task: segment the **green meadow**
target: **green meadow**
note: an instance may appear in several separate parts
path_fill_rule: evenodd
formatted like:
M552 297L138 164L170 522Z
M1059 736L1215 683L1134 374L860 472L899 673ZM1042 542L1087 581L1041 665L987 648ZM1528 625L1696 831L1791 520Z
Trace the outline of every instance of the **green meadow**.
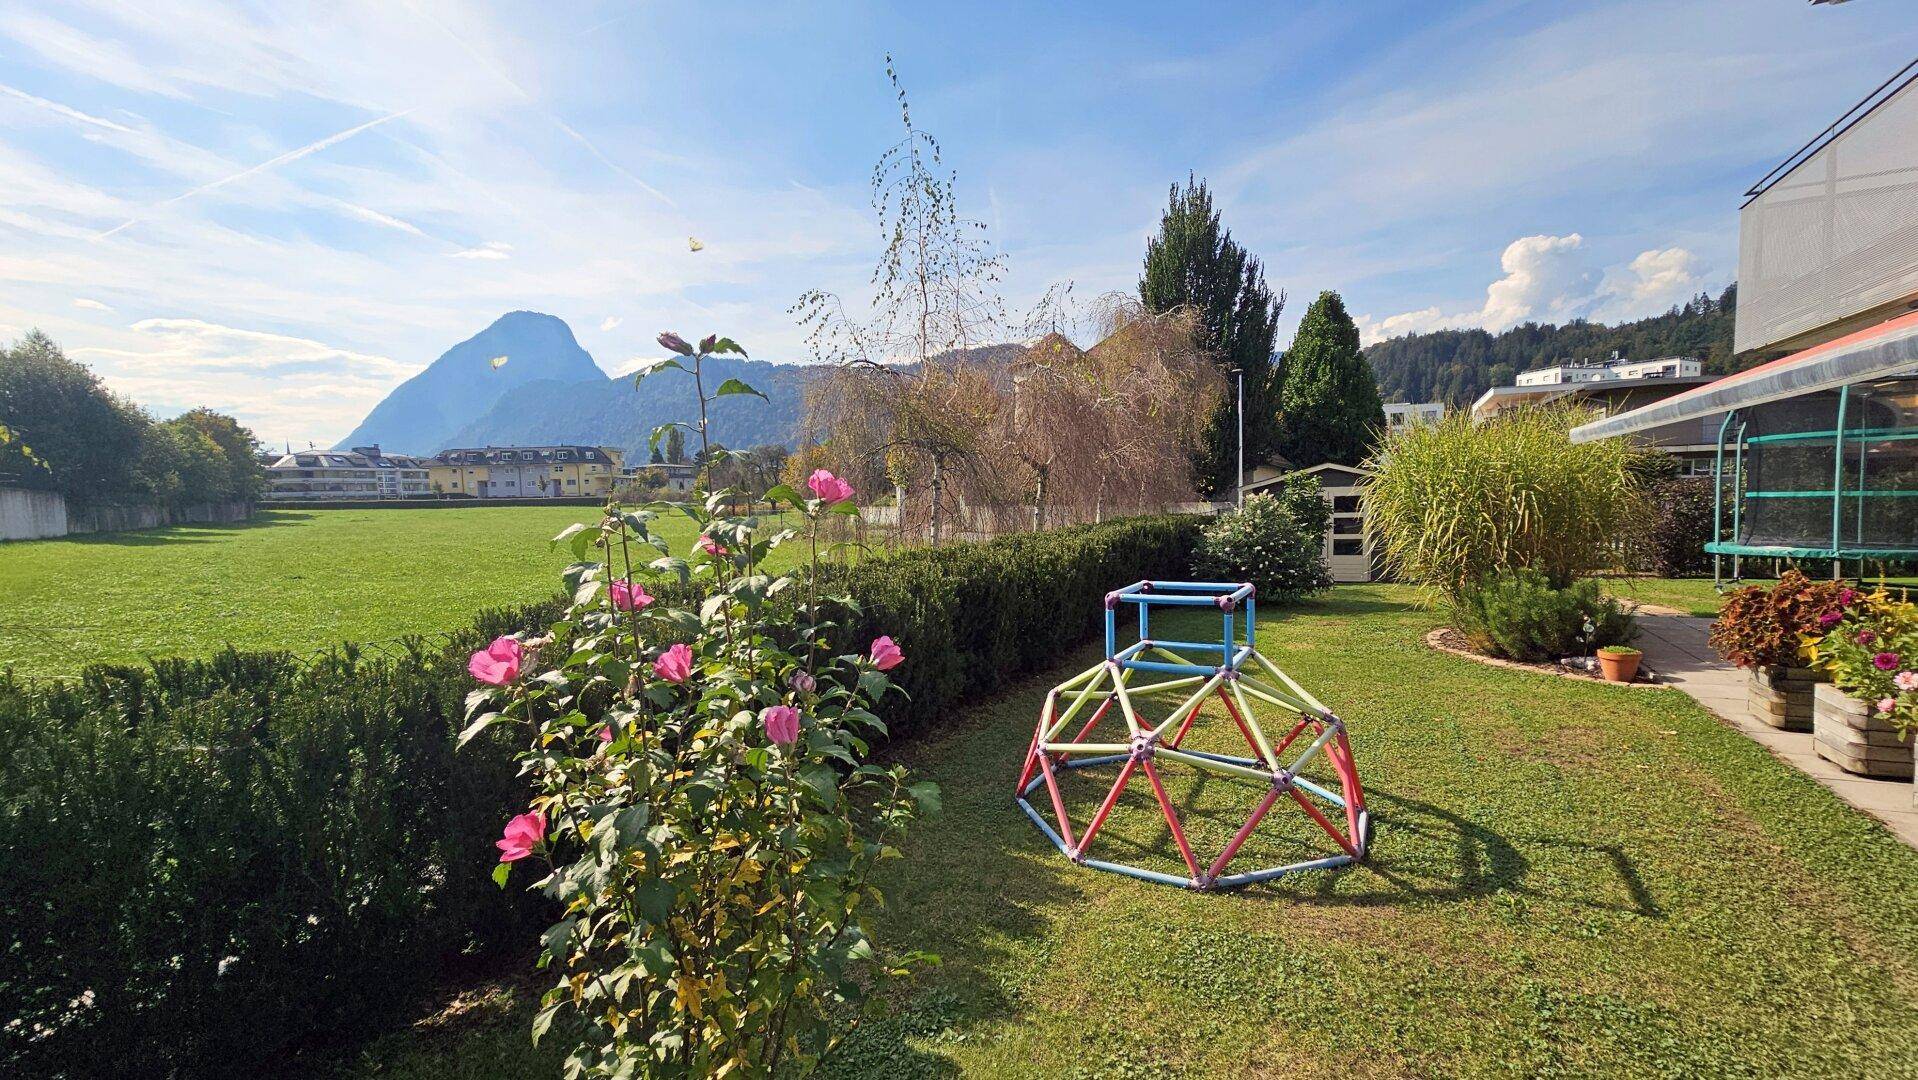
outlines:
M35 676L72 674L88 663L207 653L225 646L306 650L341 641L377 641L456 628L480 609L541 600L557 592L567 553L549 550L548 540L571 522L594 520L596 508L580 506L268 511L243 524L190 526L0 545L0 667ZM677 551L690 551L695 535L691 520L672 513L655 522ZM775 552L775 568L798 553Z

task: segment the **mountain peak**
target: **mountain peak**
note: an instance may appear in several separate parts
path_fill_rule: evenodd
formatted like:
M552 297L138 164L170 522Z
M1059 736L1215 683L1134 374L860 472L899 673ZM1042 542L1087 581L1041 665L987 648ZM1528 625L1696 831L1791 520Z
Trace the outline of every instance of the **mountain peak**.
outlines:
M445 448L445 440L472 418L484 414L510 392L530 382L548 380L566 383L606 380L606 375L578 343L567 322L555 316L519 309L502 315L480 332L448 350L426 368L403 383L384 399L338 446L379 444L397 452L429 454Z

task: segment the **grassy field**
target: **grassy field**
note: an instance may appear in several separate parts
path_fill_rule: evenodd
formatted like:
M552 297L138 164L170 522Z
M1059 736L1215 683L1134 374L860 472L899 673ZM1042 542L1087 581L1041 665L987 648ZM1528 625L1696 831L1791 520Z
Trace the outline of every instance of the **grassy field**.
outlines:
M1673 691L1627 690L1484 666L1426 649L1419 638L1441 618L1401 587L1352 586L1318 604L1260 620L1265 652L1347 717L1377 823L1371 862L1351 871L1305 875L1227 895L1192 894L1068 865L1015 809L1008 796L1046 685L1095 661L1094 649L1063 658L1054 674L966 714L902 751L906 762L944 787L945 816L919 828L885 881L884 942L942 954L892 1018L858 1031L825 1074L852 1077L1435 1076L1918 1075L1918 854ZM534 1052L526 1045L532 992L508 980L471 989L423 1025L383 1037L328 1067L340 1075L405 1080L557 1075L565 1036ZM1249 785L1167 771L1197 847L1214 851L1257 792ZM1178 857L1142 786L1135 785L1094 850L1168 869ZM1296 812L1239 857L1244 868L1324 848ZM1229 748L1221 717L1192 738ZM1098 794L1088 782L1071 788L1079 815Z
M33 675L68 674L91 662L208 653L228 643L245 648L307 649L342 640L373 641L457 627L480 608L540 600L557 592L567 553L549 551L547 541L571 522L594 520L595 507L269 511L244 524L193 526L0 545L0 665ZM679 550L689 551L695 534L690 520L674 514L658 524Z

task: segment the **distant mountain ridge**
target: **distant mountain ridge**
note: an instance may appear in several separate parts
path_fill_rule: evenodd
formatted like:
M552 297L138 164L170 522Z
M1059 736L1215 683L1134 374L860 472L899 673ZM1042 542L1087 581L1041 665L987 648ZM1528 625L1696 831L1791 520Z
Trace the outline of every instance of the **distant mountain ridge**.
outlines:
M1578 319L1561 325L1526 323L1495 335L1480 329L1438 331L1395 338L1373 344L1364 350L1386 401L1443 401L1455 407L1465 406L1491 386L1512 385L1518 372L1562 361L1604 360L1615 351L1627 359L1642 360L1678 355L1703 359L1707 373L1728 373L1746 368L1764 357L1733 355L1732 338L1737 291L1735 283L1716 297L1704 293L1662 314L1613 326Z
M653 374L635 387L630 376L608 377L579 344L563 319L527 310L505 314L482 332L453 347L375 406L339 447L377 444L389 452L431 455L447 448L575 443L622 448L630 459L644 460L651 431L662 423L697 420L698 402L692 375L675 370ZM713 441L736 449L775 443L796 447L802 435L804 392L821 368L727 357L706 359L702 372L709 393L728 378L738 378L767 396L731 395L712 403L709 411ZM964 351L966 361L1005 366L1026 350L1022 345L992 345ZM495 369L491 360L502 355L508 359Z

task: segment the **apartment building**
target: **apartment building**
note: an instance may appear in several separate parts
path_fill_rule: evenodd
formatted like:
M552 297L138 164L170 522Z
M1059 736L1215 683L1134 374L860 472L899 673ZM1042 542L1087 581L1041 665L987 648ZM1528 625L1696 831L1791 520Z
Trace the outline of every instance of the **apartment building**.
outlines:
M430 491L443 496L464 496L478 498L527 498L604 497L609 494L623 464L623 451L607 447L575 445L551 445L446 449L430 460Z

